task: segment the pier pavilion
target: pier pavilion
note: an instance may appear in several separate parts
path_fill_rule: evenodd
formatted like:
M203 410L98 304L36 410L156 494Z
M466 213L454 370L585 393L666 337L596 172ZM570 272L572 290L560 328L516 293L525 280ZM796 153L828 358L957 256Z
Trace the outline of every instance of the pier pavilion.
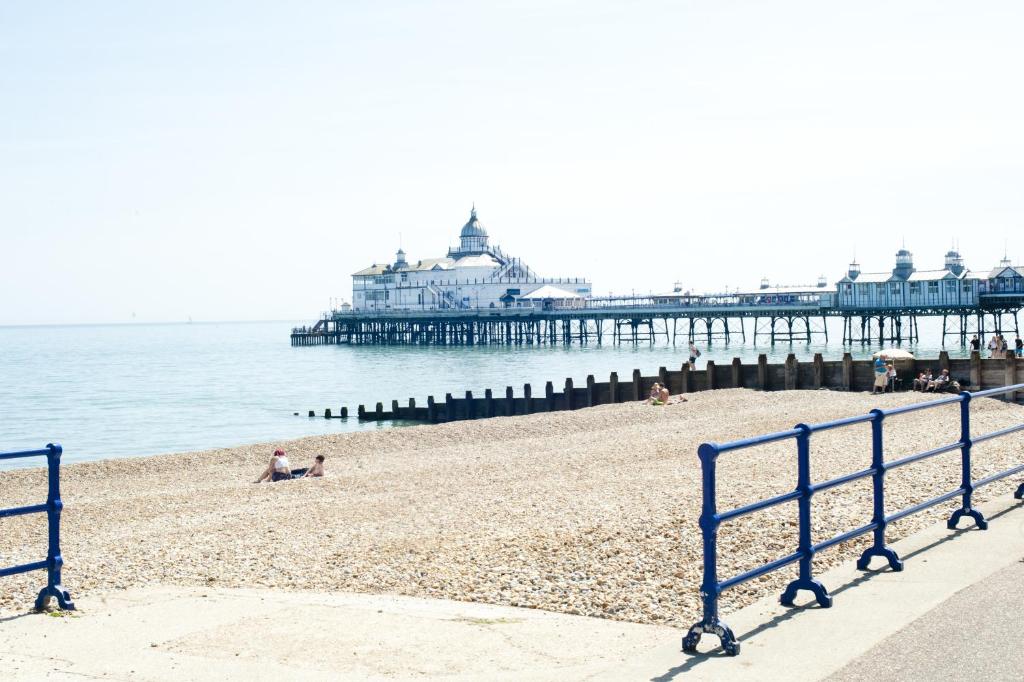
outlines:
M515 307L537 308L536 301L546 298L543 293L556 290L553 301L564 302L590 298L592 284L585 278L541 278L520 259L504 253L500 247L490 244L489 234L479 219L474 204L469 219L461 229L458 247L449 248L446 256L409 261L405 252L400 248L393 263L372 265L353 274L353 290L352 307L355 313L387 314L393 312L430 311L451 311Z

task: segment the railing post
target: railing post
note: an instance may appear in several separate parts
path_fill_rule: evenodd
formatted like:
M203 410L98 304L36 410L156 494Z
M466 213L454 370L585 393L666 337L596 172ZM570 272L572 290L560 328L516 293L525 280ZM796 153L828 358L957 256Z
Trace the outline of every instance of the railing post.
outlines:
M819 605L823 608L832 607L832 599L825 587L812 577L812 564L814 552L811 529L811 500L813 493L810 477L810 428L805 424L799 424L794 427L800 431L796 439L798 450L798 476L797 489L800 493L798 500L799 522L799 551L801 555L799 566L799 577L787 586L780 599L782 605L793 606L795 596L800 589L806 589L813 592Z
M903 564L896 552L885 545L885 530L886 526L884 500L884 477L886 469L884 464L883 431L882 423L885 415L881 410L876 408L870 412L875 416L871 423L872 429L873 507L874 544L863 552L857 563L857 568L861 570L867 569L873 556L880 556L886 558L892 571L903 571Z
M961 509L955 511L947 522L947 528L951 530L956 529L958 523L963 516L969 516L974 519L977 527L981 530L986 530L988 526L987 522L981 512L972 508L972 495L974 487L972 482L971 469L971 457L972 441L970 435L970 402L972 397L969 392L961 392L961 435L962 475L961 488L964 489Z
M717 575L717 531L719 523L716 505L716 464L718 449L717 445L704 443L700 446L698 453L701 463L703 488L702 495L703 503L699 524L702 531L704 559L704 575L701 590L703 606L703 619L692 626L682 641L682 650L694 653L703 633L714 634L718 636L726 653L732 656L739 655L740 645L729 627L720 620L718 610L718 598L721 592Z
M62 449L60 445L47 444L48 480L47 510L48 532L47 571L48 575L47 586L40 591L35 603L35 610L40 611L46 608L52 598L56 598L60 608L64 610L75 610L70 594L62 587L61 571L63 563L60 547L60 521L63 505L60 495L59 477Z

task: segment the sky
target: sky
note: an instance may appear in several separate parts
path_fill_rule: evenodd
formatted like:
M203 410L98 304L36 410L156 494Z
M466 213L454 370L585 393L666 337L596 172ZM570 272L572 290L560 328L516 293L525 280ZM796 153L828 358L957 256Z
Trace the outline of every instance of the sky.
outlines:
M755 287L763 276L780 285L840 278L854 254L865 272L892 269L895 251L905 244L919 269L941 267L943 254L956 239L969 267L987 271L1005 254L1024 263L1024 88L1019 87L1024 59L1024 4L1017 2L569 2L558 0L507 2L179 2L170 3L90 2L7 2L0 11L0 324L289 319L313 320L337 298L351 296L351 272L392 259L400 243L410 260L445 255L475 203L492 240L545 276L589 276L598 295L669 290L675 281L697 291Z

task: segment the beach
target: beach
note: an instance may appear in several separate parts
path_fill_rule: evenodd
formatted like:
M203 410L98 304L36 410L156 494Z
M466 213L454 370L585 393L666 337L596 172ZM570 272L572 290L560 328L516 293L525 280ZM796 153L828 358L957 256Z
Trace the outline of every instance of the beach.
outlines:
M90 609L92 595L147 584L397 594L525 607L634 622L686 627L699 618L702 547L698 521L701 503L699 443L734 439L935 397L907 392L881 396L823 391L762 392L730 389L689 394L687 402L657 408L633 402L564 412L308 437L296 440L180 454L80 463L62 468L64 584L82 610ZM723 524L719 536L719 575L722 579L796 550L796 506L794 502ZM795 444L789 441L722 456L719 462L719 511L792 490L796 483ZM887 508L893 511L958 487L961 456L955 451L886 474ZM958 404L885 420L888 460L958 440L959 436ZM860 425L815 435L812 442L812 476L816 482L870 466L870 428ZM815 542L871 521L871 479L816 494L812 508ZM45 557L45 514L4 519L3 566ZM43 469L0 472L0 508L42 502L47 491ZM293 467L307 466L318 453L326 456L327 477L253 485L276 446L286 449ZM974 447L975 479L1020 463L1024 438L1016 434ZM782 588L796 573L792 567L726 591L721 604L726 613ZM981 398L972 404L972 425L976 435L1021 422L1024 408ZM0 614L24 612L45 580L44 572L4 578ZM958 504L953 501L890 525L888 537L893 541L946 517ZM816 555L816 572L855 558L868 540L860 538ZM1013 490L1021 481L1013 476L974 493L977 503Z

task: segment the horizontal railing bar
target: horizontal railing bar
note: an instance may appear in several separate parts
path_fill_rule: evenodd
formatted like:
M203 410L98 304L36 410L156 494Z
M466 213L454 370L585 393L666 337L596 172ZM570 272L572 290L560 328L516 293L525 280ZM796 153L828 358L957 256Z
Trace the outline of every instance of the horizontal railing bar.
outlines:
M795 490L788 493L721 513L716 515L718 521L721 522L773 506L800 498L800 491Z
M937 400L917 403L881 410L882 415L889 416L907 413L919 410L927 409L947 404L957 403L963 401L963 396L958 394Z
M5 568L0 569L0 577L28 572L47 568L47 560Z
M47 504L38 504L36 505L26 506L14 508L0 509L0 518L16 516L47 511Z
M975 444L1005 435L1019 431L1024 430L1024 423L1018 425L1006 428L985 434L976 437L972 437L972 443Z
M990 483L1001 479L1024 470L1024 464L1022 464L1003 472L992 475L979 480L973 483L973 487L977 488Z
M814 484L811 487L812 492L824 490L850 482L873 474L874 470L869 468L820 483Z
M797 552L792 554L751 570L719 583L718 588L719 592L746 581L773 571L795 562L801 558L801 553Z
M960 440L958 442L946 445L889 462L883 464L883 468L888 471L920 460L962 448L964 444Z
M871 421L876 417L873 413L866 414L855 416L809 426L810 433L817 432L850 425Z
M50 454L50 449L43 449L41 450L26 451L5 453L0 453L0 460L22 458L40 456L46 456Z
M1024 383L989 389L971 393L972 398L1004 394L1014 391L1024 390Z
M887 524L898 520L955 497L966 492L965 488L961 487L953 491L942 495L909 508L885 517L885 520Z
M715 447L719 453L735 450L797 437L802 432L797 429L790 429L790 430L768 434L761 436L754 437L732 441L722 444L716 444Z
M874 530L879 525L875 522L871 522L865 526L843 533L832 538L812 546L812 549L816 552L826 549Z

